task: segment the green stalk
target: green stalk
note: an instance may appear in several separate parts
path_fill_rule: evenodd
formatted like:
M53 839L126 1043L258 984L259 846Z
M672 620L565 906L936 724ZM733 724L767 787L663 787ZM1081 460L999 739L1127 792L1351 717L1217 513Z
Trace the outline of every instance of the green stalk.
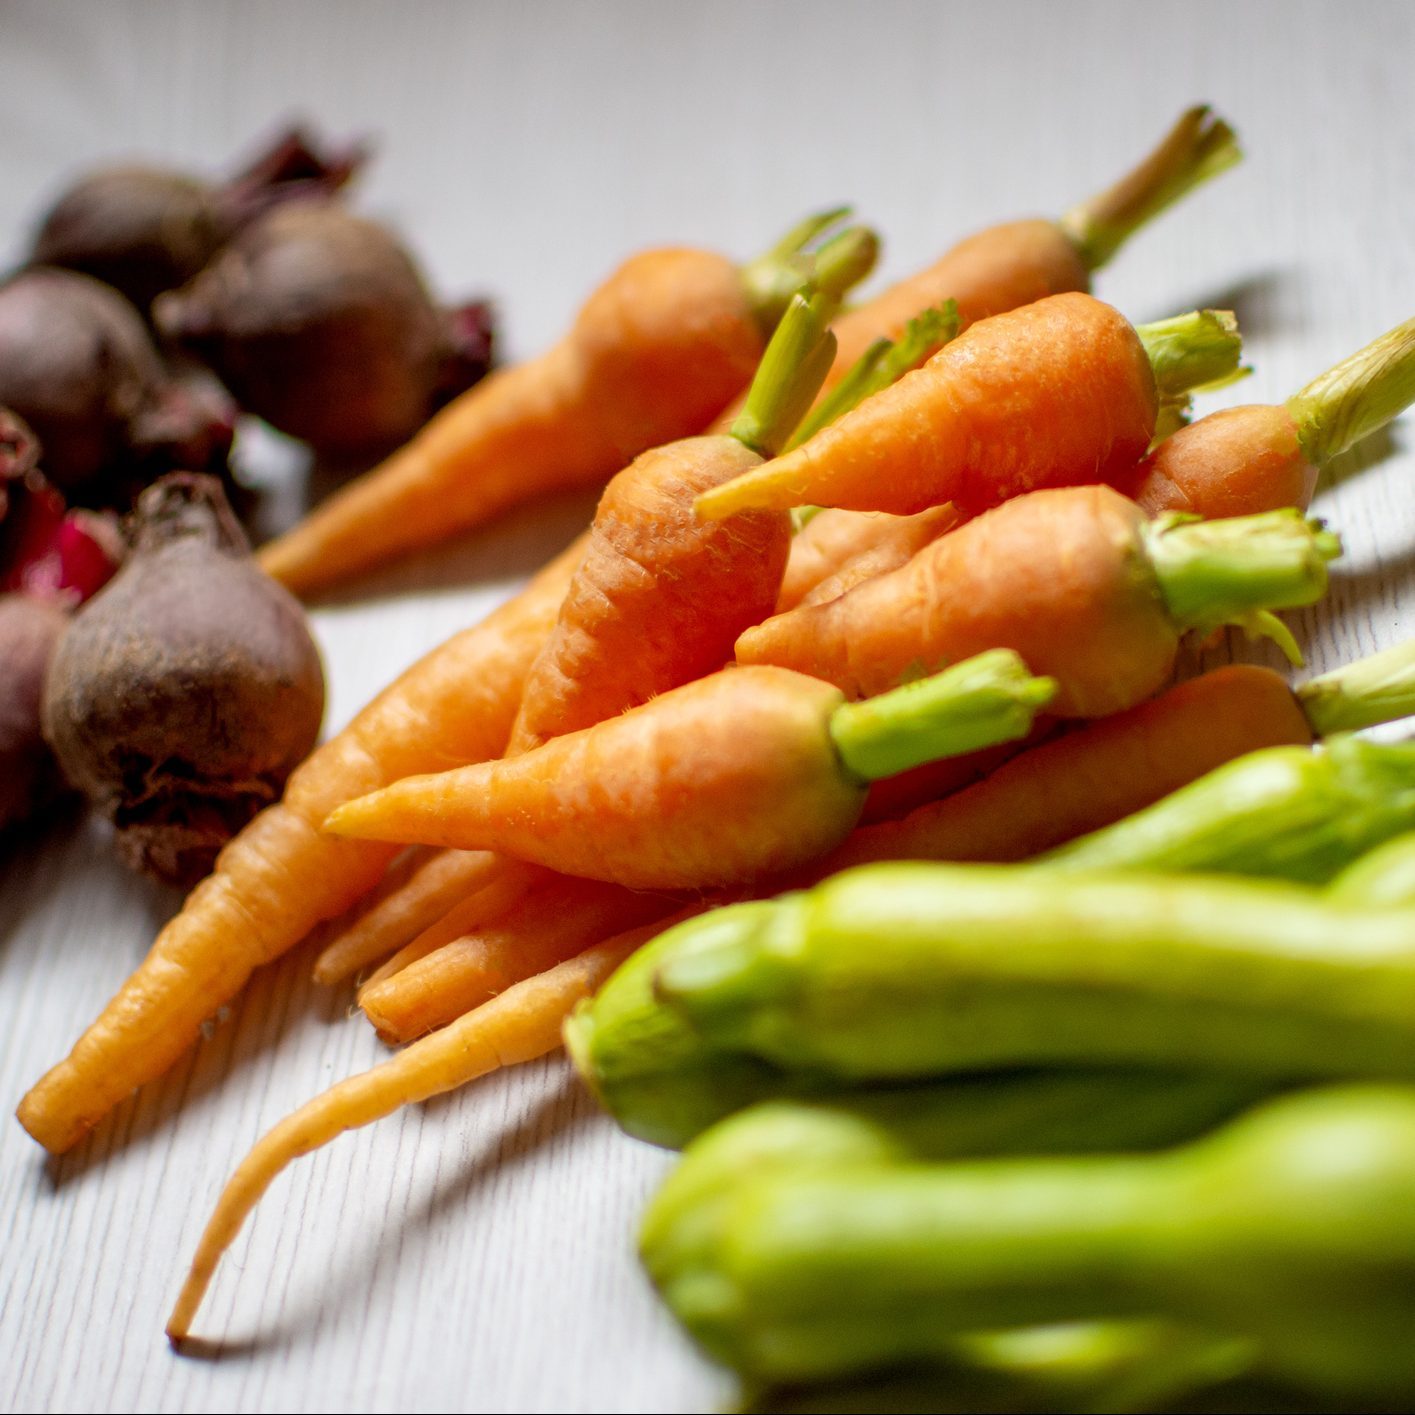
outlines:
M1230 311L1205 309L1134 327L1151 363L1161 404L1175 402L1200 389L1220 387L1244 375L1247 371L1240 367L1242 342L1235 315Z
M1324 737L1342 732L1359 730L1415 714L1415 639L1314 678L1294 691L1315 736Z
M1415 903L1415 830L1394 837L1363 855L1339 874L1332 882L1329 889L1330 896L1339 902L1364 905L1370 907L1407 906Z
M1415 828L1415 745L1378 743L1338 736L1319 752L1296 746L1263 749L1229 762L1134 815L1050 851L1037 861L1049 870L1077 871L1143 869L1237 874L1326 883L1360 855L1393 836Z
M814 280L817 289L837 304L852 287L869 274L878 256L878 237L867 227L851 226L829 237L828 233L852 213L850 207L840 207L808 217L768 250L740 267L740 276L749 303L766 339L775 330L796 292L808 281Z
M999 648L972 657L938 673L860 702L843 704L832 713L828 730L845 769L863 782L898 774L930 760L959 755L1027 735L1038 711L1054 698L1058 685L1054 679L1034 677L1016 652Z
M1205 105L1187 109L1159 146L1143 162L1112 187L1067 212L1059 223L1090 271L1107 263L1130 236L1141 226L1202 183L1240 162L1242 154L1232 129Z
M1383 426L1415 400L1415 318L1402 323L1313 380L1285 403L1296 424L1298 440L1308 461L1319 468Z
M835 358L836 340L828 328L836 307L833 299L808 285L793 294L763 354L742 411L731 427L730 434L767 460L777 455L815 398Z
M1407 1340L1415 1302L1415 1094L1404 1088L1351 1087L1279 1098L1182 1150L1140 1158L1001 1161L935 1166L863 1158L799 1172L766 1171L741 1182L658 1273L661 1290L675 1313L712 1354L755 1379L813 1381L947 1354L969 1331L1103 1317L1174 1318L1229 1335L1229 1372L1251 1362L1259 1374L1329 1396L1403 1401L1415 1386L1415 1346ZM1216 1352L1211 1373L1226 1374Z
M881 339L874 342L798 428L785 451L798 446L854 408L866 398L890 386L906 373L918 368L958 334L961 323L955 301L949 300L939 307L927 309L908 323L899 338L893 341Z
M1182 628L1208 632L1228 623L1251 627L1259 615L1258 628L1272 633L1271 610L1312 604L1327 591L1327 562L1341 554L1340 538L1291 508L1252 516L1202 522L1175 514L1159 517L1142 532L1164 602L1173 621ZM1297 651L1289 636L1283 646L1291 653Z
M653 989L708 1046L847 1082L898 1080L1015 1066L1130 1065L1206 1069L1278 1079L1354 1076L1415 1080L1415 939L1406 910L1353 910L1294 885L1212 878L1075 874L1000 867L894 864L849 870L806 893L777 899L770 916L738 920L704 940L682 925L677 944L658 953Z

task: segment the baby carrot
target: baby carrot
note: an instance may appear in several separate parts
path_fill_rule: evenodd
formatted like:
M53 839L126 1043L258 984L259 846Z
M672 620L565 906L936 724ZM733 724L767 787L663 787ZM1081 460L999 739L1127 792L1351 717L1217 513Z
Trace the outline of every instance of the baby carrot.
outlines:
M1065 717L1100 717L1132 706L1157 691L1169 677L1180 637L1189 629L1210 630L1226 622L1252 621L1254 612L1311 603L1326 590L1325 561L1340 552L1335 537L1307 525L1296 511L1183 525L1177 517L1152 523L1132 502L1106 486L1045 490L1004 503L927 546L899 570L866 582L830 603L793 610L746 632L738 642L738 661L750 664L773 663L822 678L854 698L882 691L911 673L997 647L1013 648L1034 671L1056 678L1061 687L1050 711Z
M418 770L498 756L509 732L525 672L552 625L556 608L583 547L579 541L547 566L518 597L420 661L295 771L281 802L262 813L225 848L214 871L162 930L147 957L63 1061L49 1071L21 1101L18 1118L33 1137L55 1153L69 1148L136 1087L162 1073L198 1038L202 1024L238 992L254 968L283 954L320 921L337 915L378 881L395 851L331 837L320 829L325 814L342 799Z
M691 907L667 919L616 936L519 983L373 1069L339 1083L278 1124L257 1143L227 1184L209 1221L167 1325L167 1335L174 1345L185 1338L220 1258L270 1184L289 1163L351 1130L373 1123L405 1106L450 1091L499 1069L533 1059L560 1048L562 1022L577 1002L591 994L624 959L661 931L696 911Z
M732 668L685 685L625 714L560 737L518 757L404 781L339 807L325 823L333 832L500 851L568 873L642 889L699 888L751 880L803 863L839 843L858 819L869 781L929 760L1025 734L1053 686L1028 675L1015 654L986 654L867 703L847 704L838 690L812 677L776 668Z
M683 901L664 894L638 893L598 881L557 876L475 928L463 929L440 947L392 975L363 988L358 1003L384 1042L407 1043L451 1022L512 985L549 968L605 938L660 919L679 909Z
M1307 507L1322 467L1394 418L1415 399L1415 322L1414 318L1399 325L1313 380L1281 406L1251 405L1216 412L1170 435L1116 485L1152 515L1171 510L1215 517L1252 514L1285 506Z
M919 806L901 819L864 826L812 870L818 877L855 864L893 859L923 859L1002 862L1022 860L1130 817L1229 762L1269 747L1304 747L1328 733L1373 725L1415 713L1415 653L1407 643L1316 678L1293 690L1278 673L1255 665L1231 665L1187 681L1127 711L1099 720L1020 754L978 782L953 795Z
M972 325L916 370L869 398L795 450L699 496L695 509L710 520L753 507L791 507L804 504L909 513L949 501L972 513L1038 487L1113 480L1127 473L1152 443L1160 402L1232 372L1241 346L1231 315L1210 310L1136 329L1113 308L1082 293L1054 295Z
M837 210L807 221L767 255L742 267L712 253L682 248L647 251L632 258L590 297L567 336L539 359L490 375L435 416L405 447L330 498L295 528L260 551L260 564L272 576L300 594L316 590L472 528L517 504L552 491L601 484L640 452L701 430L747 384L775 324L807 272L802 249L845 214ZM839 296L868 271L876 255L873 235L852 227L824 246L813 263L819 286Z

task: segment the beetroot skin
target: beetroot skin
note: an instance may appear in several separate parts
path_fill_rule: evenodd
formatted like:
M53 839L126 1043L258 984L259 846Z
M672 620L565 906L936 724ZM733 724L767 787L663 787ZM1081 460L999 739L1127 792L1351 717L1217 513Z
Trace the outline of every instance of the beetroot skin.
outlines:
M436 308L412 259L386 229L331 204L294 204L275 209L245 229L191 285L160 297L153 310L159 328L210 365L244 408L331 458L356 458L384 450L408 438L440 403L480 378L490 363L490 317L485 306L450 313Z
M63 777L41 733L40 704L47 666L66 625L66 616L58 607L16 594L0 595L0 683L0 831L29 817L60 793Z
M117 292L91 278L61 269L33 268L0 285L0 402L17 412L40 439L46 476L70 498L94 504L126 504L137 487L180 465L206 471L224 466L234 427L234 407L205 388L199 396L168 372L135 308Z
M54 656L45 686L42 726L67 776L115 826L118 849L129 864L170 883L189 885L208 873L222 845L266 805L277 799L290 772L315 744L323 711L324 689L320 659L298 601L258 570L215 479L177 474L155 483L139 498L129 559L109 584L75 615Z
M297 128L283 133L234 179L219 184L182 171L140 165L117 165L82 176L59 197L41 221L31 255L36 264L60 266L87 274L118 289L145 314L157 294L181 286L198 273L239 229L274 204L294 198L327 197L342 187L364 159L360 147L325 152Z

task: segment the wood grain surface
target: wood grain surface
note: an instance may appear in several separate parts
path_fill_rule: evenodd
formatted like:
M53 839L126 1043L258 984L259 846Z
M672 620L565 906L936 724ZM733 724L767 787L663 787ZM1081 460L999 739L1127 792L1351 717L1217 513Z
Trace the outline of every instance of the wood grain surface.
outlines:
M1208 303L1238 309L1255 375L1210 403L1274 400L1415 310L1415 8L1403 3L827 3L281 3L10 0L0 6L0 256L18 258L30 224L70 173L107 157L139 154L218 171L291 113L378 143L357 204L404 229L442 292L496 296L511 357L544 348L595 282L638 245L689 241L748 256L803 212L848 199L887 236L882 276L904 275L974 228L1005 216L1058 212L1124 170L1190 102L1211 101L1240 130L1249 159L1136 239L1097 287L1137 321ZM250 1142L299 1102L384 1053L342 991L313 988L308 948L262 973L190 1058L127 1104L74 1155L48 1163L13 1123L0 1129L0 1402L6 1410L712 1411L730 1400L730 1384L697 1359L654 1302L632 1258L635 1218L668 1158L615 1132L556 1057L350 1135L280 1179L222 1266L197 1329L208 1342L184 1358L167 1350L161 1323L214 1196ZM130 879L109 857L102 830L72 818L16 842L0 864L0 1069L8 1105L60 1056L132 967L178 898ZM370 579L314 614L331 681L330 731L411 660L496 604L580 527L590 499L548 501L438 555ZM1293 621L1316 671L1408 636L1415 546L1415 436L1408 418L1343 463L1315 503L1348 546L1327 602ZM298 458L253 437L243 455L290 503L302 485Z

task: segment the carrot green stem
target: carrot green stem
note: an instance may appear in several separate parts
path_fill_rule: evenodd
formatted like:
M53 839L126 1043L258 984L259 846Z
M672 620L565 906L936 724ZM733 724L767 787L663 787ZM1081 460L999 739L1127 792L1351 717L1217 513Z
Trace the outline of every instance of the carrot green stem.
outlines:
M949 300L937 307L927 309L907 324L897 340L876 340L847 372L828 396L824 398L800 425L785 450L796 447L874 394L891 385L906 373L918 367L958 334L961 322L955 301Z
M731 435L767 460L777 455L814 400L835 358L836 341L828 326L837 301L809 286L793 295L763 355L743 409L731 429Z
M817 288L837 301L872 269L878 254L878 237L867 227L851 226L824 240L813 253L810 247L851 213L850 207L840 207L808 217L766 252L741 266L740 274L748 300L765 335L769 336L782 318L795 292L814 277Z
M1052 699L1058 687L1054 679L1033 677L1017 653L999 648L967 659L941 672L864 701L837 707L830 720L830 735L847 770L865 782L894 775L927 761L960 754L1022 737L1030 730L1037 711Z
M1199 310L1165 320L1137 326L1136 331L1150 360L1161 401L1174 401L1197 389L1228 382L1241 374L1240 363L1242 342L1235 317L1231 311Z
M1186 111L1156 149L1145 160L1112 187L1069 210L1059 222L1089 270L1105 265L1136 230L1196 187L1241 161L1242 153L1233 130L1207 106L1196 106Z
M1323 737L1346 731L1354 731L1415 714L1415 639L1310 680L1294 692L1316 736Z
M1227 624L1252 625L1256 616L1313 603L1326 592L1327 562L1342 553L1338 537L1291 508L1245 517L1199 522L1174 513L1157 519L1144 532L1150 559L1171 618L1180 627L1206 632ZM1271 629L1265 620L1258 627Z
M1309 462L1318 468L1383 426L1415 400L1415 318L1402 323L1310 382L1285 403L1296 425L1299 442Z

